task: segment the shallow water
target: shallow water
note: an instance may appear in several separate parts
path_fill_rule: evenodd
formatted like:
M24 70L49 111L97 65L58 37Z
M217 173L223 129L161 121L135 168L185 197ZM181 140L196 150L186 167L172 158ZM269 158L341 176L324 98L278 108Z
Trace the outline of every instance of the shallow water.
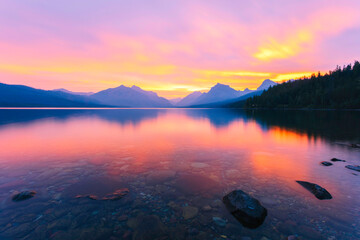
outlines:
M360 165L360 149L349 147L347 143L360 143L360 112L308 111L241 111L214 109L169 109L49 110L0 110L0 239L240 239L245 236L254 239L285 239L290 235L297 235L304 239L360 239L360 173L345 168L345 165ZM236 189L241 189L259 200L268 209L268 215L262 225L255 229L246 229L228 212L221 201L225 194ZM334 197L330 200L319 200L296 182L296 180L314 182L327 189ZM32 190L37 192L34 198L14 203L11 198L15 191ZM113 201L100 200L105 196L120 188L129 188L129 194L119 200ZM318 164L334 157L347 160L327 167ZM88 199L86 195L95 195L97 200Z

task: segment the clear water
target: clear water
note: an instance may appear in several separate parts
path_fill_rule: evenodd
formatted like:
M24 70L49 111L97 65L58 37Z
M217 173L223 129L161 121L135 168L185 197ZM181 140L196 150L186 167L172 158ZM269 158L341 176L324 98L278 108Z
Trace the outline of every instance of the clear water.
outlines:
M0 239L240 239L245 236L254 239L285 239L290 235L297 235L303 239L360 239L360 173L345 168L345 164L360 165L360 149L349 147L347 143L360 143L360 112L308 111L241 111L214 109L141 109L49 110L0 110ZM264 223L256 229L246 229L227 211L221 200L225 194L236 189L241 189L259 200L269 211ZM327 189L334 197L330 200L319 200L296 182L296 180L314 182ZM129 188L129 194L117 201L102 201L102 197L120 188ZM15 191L33 190L37 192L34 198L14 203L11 198ZM337 162L331 167L320 166L320 161L328 161L333 157L345 159L347 163ZM77 195L95 195L99 200L94 200L84 197L76 198Z

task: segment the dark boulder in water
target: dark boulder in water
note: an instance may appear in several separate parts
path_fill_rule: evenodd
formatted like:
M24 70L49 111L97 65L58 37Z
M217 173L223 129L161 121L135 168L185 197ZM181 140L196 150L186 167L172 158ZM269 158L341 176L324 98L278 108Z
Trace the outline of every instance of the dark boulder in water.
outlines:
M331 163L326 161L322 161L320 164L324 166L330 166L334 164Z
M243 226L250 228L256 228L261 225L264 221L267 215L267 209L262 206L259 201L241 190L235 190L223 197L223 201L225 205L228 210L237 220L241 222Z
M16 193L17 194L13 195L12 200L16 202L26 200L31 198L35 196L36 192L34 191L22 191L24 192Z
M332 197L330 193L324 188L316 184L308 182L302 181L295 181L298 183L313 194L315 195L315 197L321 200L330 199L332 199Z
M333 158L329 161L336 162L347 162L345 160L339 159L337 158Z
M352 143L354 144L350 144L351 147L356 148L360 148L360 144L356 144Z
M346 165L345 167L351 170L357 171L360 172L360 166L356 165Z

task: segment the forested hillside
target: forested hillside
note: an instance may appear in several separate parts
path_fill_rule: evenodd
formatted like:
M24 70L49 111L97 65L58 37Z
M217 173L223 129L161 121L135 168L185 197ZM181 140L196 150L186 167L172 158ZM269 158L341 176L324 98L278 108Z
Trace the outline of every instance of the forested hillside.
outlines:
M286 82L270 88L259 96L255 96L246 100L245 105L244 102L238 102L239 108L241 105L247 108L322 108L345 109L360 109L360 63L356 60L353 65L350 64L342 68L338 66L335 70L323 75L319 74L315 75L314 73L311 77L305 78L299 80ZM234 104L230 107L237 107Z

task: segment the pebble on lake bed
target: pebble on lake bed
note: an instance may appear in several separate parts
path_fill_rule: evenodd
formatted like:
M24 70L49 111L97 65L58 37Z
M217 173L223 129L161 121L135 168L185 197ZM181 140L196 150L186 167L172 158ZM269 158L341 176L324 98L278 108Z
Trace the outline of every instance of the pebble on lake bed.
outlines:
M12 196L12 200L15 202L26 200L31 198L35 196L36 192L37 191L25 191L21 192L17 192Z
M198 208L190 206L185 206L184 208L183 206L182 213L183 211L182 215L185 220L195 217L198 213Z

